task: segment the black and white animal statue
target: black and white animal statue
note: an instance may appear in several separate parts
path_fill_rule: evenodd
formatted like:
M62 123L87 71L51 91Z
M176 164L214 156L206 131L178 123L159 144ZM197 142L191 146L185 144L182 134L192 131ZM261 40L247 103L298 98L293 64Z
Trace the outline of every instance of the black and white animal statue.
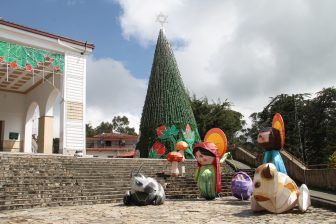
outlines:
M147 177L141 173L140 172L140 171L142 167L142 164L136 173L134 173L132 169L131 178L131 190L127 191L125 195L124 196L123 201L125 205L160 205L164 203L165 199L165 193L163 188L161 184L159 183L154 179L150 177Z

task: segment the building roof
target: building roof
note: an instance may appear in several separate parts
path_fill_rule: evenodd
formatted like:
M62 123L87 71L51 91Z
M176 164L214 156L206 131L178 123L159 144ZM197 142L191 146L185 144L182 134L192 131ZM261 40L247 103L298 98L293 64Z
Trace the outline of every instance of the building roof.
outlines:
M134 158L136 153L135 154L135 149L134 151L122 153L123 154L119 154L115 157L118 158Z
M131 148L123 147L110 147L92 148L88 147L87 146L86 151L130 151L135 150L135 147Z
M126 139L137 140L138 136L136 135L132 135L116 133L105 133L97 135L96 135L92 138L99 139L106 139L113 140Z
M88 48L94 49L95 47L93 44L85 42L75 40L65 37L57 35L42 31L36 29L21 25L11 22L1 19L0 20L0 25L3 25L21 30L36 34L54 39L58 40L58 39L62 41Z

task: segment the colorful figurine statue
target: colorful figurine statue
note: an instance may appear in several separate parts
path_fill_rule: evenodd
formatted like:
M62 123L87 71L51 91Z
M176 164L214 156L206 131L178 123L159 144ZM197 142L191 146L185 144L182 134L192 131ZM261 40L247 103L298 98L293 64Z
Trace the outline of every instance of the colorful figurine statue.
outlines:
M231 184L231 191L233 196L241 200L249 200L253 192L252 180L248 174L244 172L240 171L241 172L238 172L233 176Z
M160 205L164 203L165 199L165 193L163 188L161 184L159 183L154 179L150 177L147 177L140 173L139 173L142 166L141 166L138 171L134 175L133 170L131 176L132 176L131 183L131 190L126 192L123 199L124 205Z
M273 163L278 171L287 174L287 172L283 161L281 157L280 150L283 148L285 139L285 132L283 119L279 113L277 113L273 118L272 124L272 128L268 128L262 129L259 133L257 141L261 147L265 149L265 151L263 155L263 163Z
M193 152L198 164L198 168L195 174L195 179L197 182L198 187L203 197L208 200L213 200L221 190L221 176L219 158L217 152L217 147L214 143L206 142L201 142L203 143L196 144L194 148Z
M195 173L195 179L201 194L205 199L209 200L213 200L221 191L221 176L220 159L226 151L227 146L227 142L226 137L223 131L217 128L215 128L208 131L205 137L205 141L195 145L193 151L193 153L197 161L198 167Z
M253 180L253 196L251 199L251 209L254 211L259 211L266 210L275 213L281 213L289 210L293 208L298 205L301 211L306 211L311 204L310 199L309 191L306 185L303 184L299 189L295 182L288 176L278 171L273 163L261 164L256 170Z

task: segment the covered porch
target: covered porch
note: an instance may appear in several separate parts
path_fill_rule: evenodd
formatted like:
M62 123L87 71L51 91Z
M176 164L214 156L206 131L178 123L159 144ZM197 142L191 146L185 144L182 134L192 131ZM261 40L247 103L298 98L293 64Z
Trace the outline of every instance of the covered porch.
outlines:
M72 154L76 151L82 151L85 155L85 117L86 55L92 51L93 45L76 41L2 20L0 20L0 151L50 154L55 153ZM54 134L54 124L58 127L59 132ZM58 142L54 146L52 142ZM56 114L58 119L54 119Z

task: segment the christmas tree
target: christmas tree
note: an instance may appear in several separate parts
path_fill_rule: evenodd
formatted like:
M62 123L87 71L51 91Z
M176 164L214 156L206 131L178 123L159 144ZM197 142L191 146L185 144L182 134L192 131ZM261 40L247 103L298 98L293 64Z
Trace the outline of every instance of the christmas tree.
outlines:
M141 157L160 158L165 158L168 153L175 150L175 143L181 140L188 142L189 146L185 153L186 158L194 158L192 152L193 144L200 141L195 118L191 107L189 98L186 92L173 52L162 28L160 30L154 56L145 102L143 109L140 127L140 138L136 148L140 151Z

